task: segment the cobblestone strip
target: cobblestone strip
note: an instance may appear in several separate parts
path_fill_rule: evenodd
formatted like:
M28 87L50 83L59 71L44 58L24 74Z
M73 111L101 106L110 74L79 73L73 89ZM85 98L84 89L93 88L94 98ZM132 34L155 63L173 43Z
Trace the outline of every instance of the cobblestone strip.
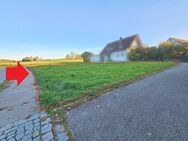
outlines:
M42 112L42 113L34 115L28 119L18 121L14 123L8 125L4 127L0 128L0 141L67 141L68 138L67 138L66 134L63 133L60 126L56 131L57 126L56 128L55 126L55 130L57 134L53 134L53 131L52 122L49 116L44 112Z

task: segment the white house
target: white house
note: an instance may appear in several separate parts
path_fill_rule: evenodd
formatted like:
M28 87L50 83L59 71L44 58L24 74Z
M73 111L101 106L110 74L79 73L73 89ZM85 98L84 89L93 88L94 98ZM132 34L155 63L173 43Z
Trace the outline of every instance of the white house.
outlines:
M101 58L100 55L92 55L90 58L90 62L101 62Z
M129 50L135 48L142 47L142 45L138 34L125 38L121 38L118 40L107 44L104 48L99 55L95 55L91 56L90 61L93 62L124 62L128 61L128 54Z

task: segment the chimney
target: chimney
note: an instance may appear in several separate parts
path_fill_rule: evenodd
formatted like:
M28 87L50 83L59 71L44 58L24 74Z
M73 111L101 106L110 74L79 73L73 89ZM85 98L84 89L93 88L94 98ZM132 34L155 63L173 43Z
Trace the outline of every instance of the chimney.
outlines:
M120 40L122 40L122 37L120 37Z

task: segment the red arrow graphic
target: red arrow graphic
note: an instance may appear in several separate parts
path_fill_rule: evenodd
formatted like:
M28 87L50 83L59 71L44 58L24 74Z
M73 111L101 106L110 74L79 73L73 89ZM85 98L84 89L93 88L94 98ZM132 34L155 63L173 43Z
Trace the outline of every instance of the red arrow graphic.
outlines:
M17 85L18 85L28 76L29 72L18 62L17 63L17 67L6 67L6 80L17 80Z

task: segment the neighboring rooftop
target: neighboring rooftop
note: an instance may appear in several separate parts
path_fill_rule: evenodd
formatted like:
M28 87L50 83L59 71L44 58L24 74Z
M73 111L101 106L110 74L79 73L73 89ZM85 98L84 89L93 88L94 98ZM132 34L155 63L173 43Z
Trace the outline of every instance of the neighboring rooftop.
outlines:
M188 40L175 38L172 37L167 40L169 41L173 40L176 41L178 43L183 44L188 43Z
M112 42L108 43L102 51L101 54L108 54L116 51L120 51L128 49L131 45L134 40L138 40L136 41L141 45L140 39L138 34L135 34L135 35L124 38L119 37L121 38L120 39Z

